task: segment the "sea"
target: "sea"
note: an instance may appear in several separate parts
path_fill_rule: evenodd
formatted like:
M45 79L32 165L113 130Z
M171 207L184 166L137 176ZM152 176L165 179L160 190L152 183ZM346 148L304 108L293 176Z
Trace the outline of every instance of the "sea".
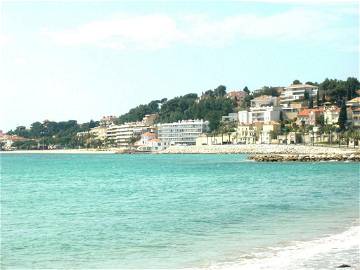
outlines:
M249 161L246 155L234 154L172 154L162 155L140 154L129 155L101 154L0 154L1 168L1 269L277 269L334 269L343 264L351 265L350 269L359 269L360 261L359 193L360 163L330 162L304 163L261 163Z

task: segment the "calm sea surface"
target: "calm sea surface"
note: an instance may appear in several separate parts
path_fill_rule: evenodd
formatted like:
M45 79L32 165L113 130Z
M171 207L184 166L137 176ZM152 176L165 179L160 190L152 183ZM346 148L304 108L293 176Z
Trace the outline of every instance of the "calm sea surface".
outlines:
M318 238L341 233L355 224L359 217L359 163L259 163L247 161L245 155L175 155L29 154L1 154L1 265L3 269L14 268L160 268L209 267L252 257L253 253L267 251L269 247L281 248L297 241L304 243Z

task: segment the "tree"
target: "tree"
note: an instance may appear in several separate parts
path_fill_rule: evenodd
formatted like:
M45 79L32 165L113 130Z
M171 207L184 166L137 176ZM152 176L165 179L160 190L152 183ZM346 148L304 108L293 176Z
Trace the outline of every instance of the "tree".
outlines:
M305 100L309 100L310 97L309 92L305 91L304 94L304 98Z
M356 90L360 88L360 83L357 78L352 77L348 77L345 83L345 87L347 92L347 99L349 100L355 97L356 95Z
M345 101L343 100L340 111L338 119L338 126L339 124L340 131L344 131L346 127L347 121L347 114Z
M243 90L245 92L248 94L250 94L250 91L246 85Z
M308 107L310 108L313 108L313 98L310 94L309 99Z
M226 95L226 87L223 85L219 85L215 90L214 88L214 92L215 96L220 97L222 97Z
M300 84L302 83L297 79L293 81L294 86L295 85Z

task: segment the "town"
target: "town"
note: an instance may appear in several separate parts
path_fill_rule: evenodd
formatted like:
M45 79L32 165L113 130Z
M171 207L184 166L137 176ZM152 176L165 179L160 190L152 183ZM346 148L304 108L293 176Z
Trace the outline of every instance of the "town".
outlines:
M298 144L311 145L334 144L359 147L360 133L360 96L359 82L354 78L348 78L356 82L351 88L339 95L339 91L333 90L333 97L326 96L332 90L326 91L321 89L326 81L322 84L302 83L296 80L287 87L266 87L250 92L246 86L243 90L235 90L227 92L225 86L219 86L215 91L210 90L199 96L190 94L193 104L206 103L208 98L216 101L218 97L223 102L230 102L232 107L227 115L221 115L220 119L211 118L211 108L208 119L196 118L192 119L181 116L181 120L169 122L159 121L159 112L138 115L142 120L119 122L119 118L115 116L104 116L99 122L92 121L85 126L79 125L74 121L63 122L66 130L66 125L70 125L71 131L67 136L71 138L71 144L53 143L56 136L61 136L61 130L55 135L54 130L60 128L51 126L51 122L47 120L42 123L37 122L32 125L31 129L38 130L37 135L30 136L27 127L19 127L14 131L6 133L0 132L1 150L21 150L47 149L82 148L103 149L116 148L120 151L143 152L156 152L167 149L171 146L245 144ZM156 107L165 106L169 101L164 100L155 102ZM74 126L79 126L81 131L77 130ZM131 118L128 114L124 118Z

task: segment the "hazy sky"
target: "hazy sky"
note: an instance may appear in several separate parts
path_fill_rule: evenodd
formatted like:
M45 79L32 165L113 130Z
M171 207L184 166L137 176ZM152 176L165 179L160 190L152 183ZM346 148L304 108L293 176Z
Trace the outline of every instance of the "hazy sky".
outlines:
M204 1L156 1L150 2L127 1L123 2L62 2L20 2L16 3L6 2L1 4L0 63L0 128L6 131L20 125L28 126L33 122L47 119L56 121L73 119L82 122L99 119L102 115L119 115L136 105L165 97L169 98L191 92L199 93L223 84L230 90L248 87L253 90L265 85L286 86L295 79L303 81L321 81L327 77L345 79L349 76L359 76L359 8L355 1L334 1L330 3L315 4L311 1L290 4L285 1L227 2L220 3Z

